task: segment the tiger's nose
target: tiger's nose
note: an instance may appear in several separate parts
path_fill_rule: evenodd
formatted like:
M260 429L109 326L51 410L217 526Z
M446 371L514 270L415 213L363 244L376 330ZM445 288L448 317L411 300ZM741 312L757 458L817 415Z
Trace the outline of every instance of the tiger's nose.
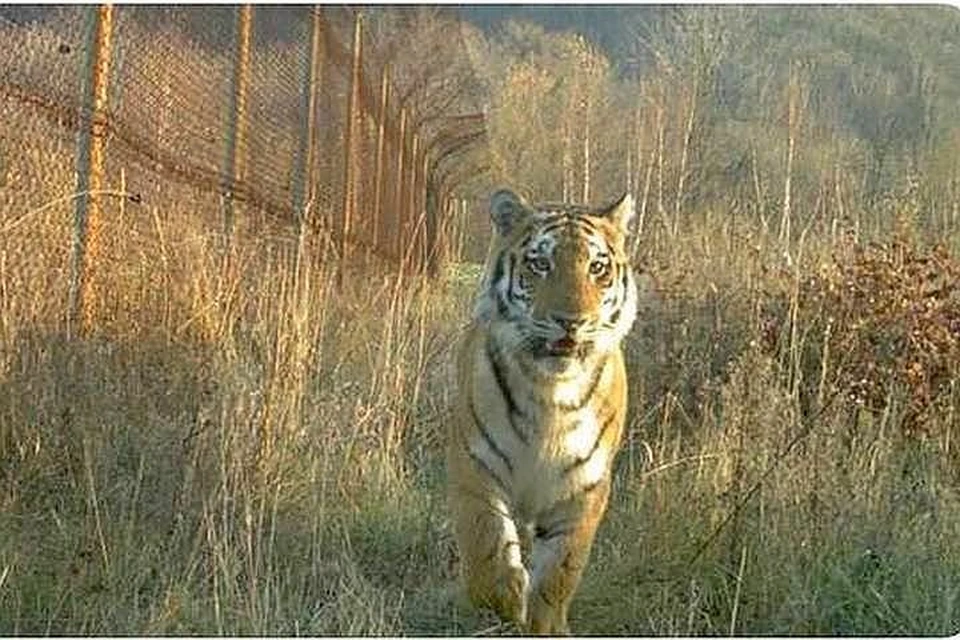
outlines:
M552 313L551 316L553 321L568 334L573 335L581 327L586 323L585 318L563 314Z

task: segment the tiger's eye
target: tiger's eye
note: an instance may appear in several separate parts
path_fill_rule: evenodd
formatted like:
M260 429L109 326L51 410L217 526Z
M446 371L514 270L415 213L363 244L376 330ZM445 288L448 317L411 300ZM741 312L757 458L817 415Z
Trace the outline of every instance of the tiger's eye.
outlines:
M591 276L601 277L607 274L609 269L608 263L603 261L595 260L590 263L589 268L589 272Z
M550 268L550 262L547 258L543 257L535 257L528 260L528 264L536 271L541 272L547 272Z

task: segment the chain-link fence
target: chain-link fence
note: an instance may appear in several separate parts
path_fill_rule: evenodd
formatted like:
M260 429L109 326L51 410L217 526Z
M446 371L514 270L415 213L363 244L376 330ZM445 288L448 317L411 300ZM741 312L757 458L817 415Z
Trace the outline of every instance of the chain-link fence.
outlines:
M110 287L100 274L134 270L149 291L163 290L150 265L170 259L165 249L176 232L165 211L192 209L192 224L203 224L225 249L236 234L311 233L322 239L339 264L377 262L391 267L435 273L459 233L450 226L462 208L455 200L450 160L484 136L482 115L459 115L455 105L428 126L405 99L411 92L392 78L392 59L380 54L365 31L365 15L347 8L239 6L174 7L104 5L27 9L0 21L0 119L4 120L0 159L0 267L18 273L13 281L35 289L33 302L21 294L16 301L41 313L46 299L68 300L67 316L89 322L94 291Z

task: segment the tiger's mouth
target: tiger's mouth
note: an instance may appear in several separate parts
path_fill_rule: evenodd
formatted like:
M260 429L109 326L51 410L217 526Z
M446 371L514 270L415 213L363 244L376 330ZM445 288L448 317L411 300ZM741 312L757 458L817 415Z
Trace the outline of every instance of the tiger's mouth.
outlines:
M550 342L548 341L544 344L549 354L564 357L568 357L576 352L579 344L573 339L567 336L565 336L557 340Z
M545 339L538 340L534 349L534 355L539 358L555 358L584 359L590 351L592 343L588 341L578 341L568 336L564 336L558 339Z

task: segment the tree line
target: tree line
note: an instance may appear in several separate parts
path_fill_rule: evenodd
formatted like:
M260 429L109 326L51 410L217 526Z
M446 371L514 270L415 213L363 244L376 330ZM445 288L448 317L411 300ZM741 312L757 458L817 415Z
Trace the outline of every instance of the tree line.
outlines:
M814 7L719 6L715 7L633 8L623 7L571 13L571 23L564 25L561 8L549 28L520 14L492 23L489 12L461 25L462 52L476 77L469 99L482 107L488 117L487 173L475 182L477 199L490 184L509 183L542 200L606 200L627 189L636 194L639 208L638 225L676 235L690 214L708 210L753 218L758 226L789 243L811 228L869 234L887 229L896 215L913 215L927 228L940 234L956 227L960 189L957 159L960 148L960 72L954 57L960 42L960 12L951 7ZM474 220L479 234L485 220Z

